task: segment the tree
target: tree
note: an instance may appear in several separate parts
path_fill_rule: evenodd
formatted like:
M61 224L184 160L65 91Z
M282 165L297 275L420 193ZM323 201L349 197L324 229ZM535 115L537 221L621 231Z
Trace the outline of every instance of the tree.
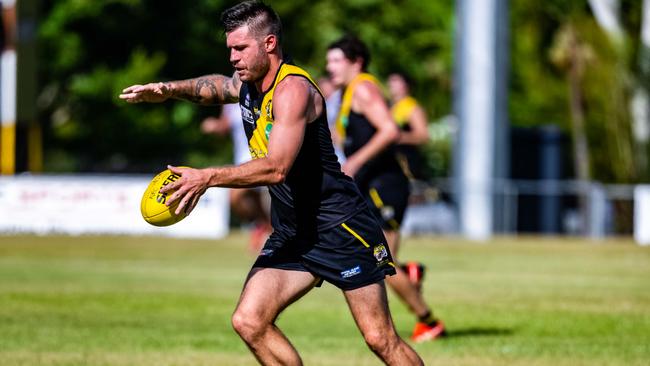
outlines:
M582 179L586 177L604 182L619 183L637 182L642 178L634 157L630 115L628 107L630 99L631 79L638 71L633 60L636 47L625 47L623 52L598 25L587 2L569 2L552 0L543 2L512 2L513 62L513 84L510 101L511 121L518 125L556 124L566 131L573 130L569 121L584 118L585 139L574 133L574 148L581 156L575 155L575 175ZM632 45L638 45L638 22L640 14L640 2L622 1L621 5L627 17L621 22L623 30L630 35L623 43ZM588 157L584 157L584 150L589 150ZM589 163L588 169L579 165ZM571 43L577 46L571 51ZM572 120L571 105L574 105Z
M201 166L225 163L230 159L229 140L221 140L215 145L213 138L200 135L198 126L201 116L217 111L180 102L157 105L127 106L115 97L122 88L133 83L185 78L207 73L232 73L219 20L220 13L236 1L205 0L188 3L172 0L107 0L95 1L62 0L43 4L39 35L41 56L40 77L42 88L39 105L46 138L46 169L50 171L113 171L150 172L169 162ZM371 70L381 77L397 69L410 73L416 81L415 91L431 115L445 115L450 109L453 1L422 2L413 0L390 2L375 0L326 0L317 2L296 0L272 2L284 21L287 50L300 65L304 66L316 76L323 73L327 45L346 32L355 32L368 43L373 54Z

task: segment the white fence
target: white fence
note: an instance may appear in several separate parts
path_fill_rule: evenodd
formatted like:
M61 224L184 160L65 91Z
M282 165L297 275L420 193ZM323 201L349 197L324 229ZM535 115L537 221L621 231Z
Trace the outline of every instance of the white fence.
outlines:
M640 245L650 245L650 185L614 185L595 182L565 181L501 180L492 183L493 202L495 206L493 219L495 233L513 234L521 232L524 221L536 220L537 227L530 232L556 234L585 236L597 240L611 235L622 236L633 236ZM439 179L430 184L420 184L415 190L420 196L422 203L410 207L404 224L405 234L432 233L455 233L458 229L458 216L453 200L455 185L452 179ZM446 196L447 200L440 200L441 196Z
M635 210L634 221L634 228L635 226L634 234L635 240L642 245L650 245L650 185L636 186L634 193L635 201L634 212Z
M219 238L228 234L229 212L227 189L208 189L190 216L172 226L161 228L148 225L140 216L140 199L152 176L121 176L105 175L93 176L71 175L68 176L22 176L0 177L0 233L24 233L47 234L57 233L76 235L82 234L151 235L196 238Z
M83 234L150 235L196 238L219 238L228 235L229 210L227 189L212 188L207 191L191 215L177 224L162 229L149 225L140 216L140 198L152 176L68 175L64 176L22 176L0 177L0 233L24 233L47 234L56 233L76 235ZM494 185L495 202L498 207L495 215L496 233L517 233L521 218L527 215L560 215L560 233L586 236L597 239L610 235L633 235L639 244L650 245L650 185L605 185L593 182L557 181L516 181L504 180ZM453 233L457 228L457 213L452 203L431 199L429 187L417 189L423 196L423 203L410 206L403 228L406 234L431 233ZM630 232L617 232L611 228L617 214L612 208L615 202L623 203L632 211L624 219L629 221ZM454 197L452 180L437 180L434 185L436 191ZM540 201L534 212L527 212L522 203L525 197L547 198ZM567 197L583 200L586 209L567 208L561 201Z

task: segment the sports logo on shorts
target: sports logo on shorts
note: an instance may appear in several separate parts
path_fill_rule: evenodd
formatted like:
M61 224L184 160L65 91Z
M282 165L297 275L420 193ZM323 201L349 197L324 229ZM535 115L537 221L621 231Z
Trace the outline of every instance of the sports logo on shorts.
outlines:
M383 261L381 260L385 258L388 256L388 252L383 244L379 244L374 247L373 252L374 256L378 262Z
M342 278L349 278L357 275L361 273L361 269L360 266L356 266L356 267L343 271L340 273Z

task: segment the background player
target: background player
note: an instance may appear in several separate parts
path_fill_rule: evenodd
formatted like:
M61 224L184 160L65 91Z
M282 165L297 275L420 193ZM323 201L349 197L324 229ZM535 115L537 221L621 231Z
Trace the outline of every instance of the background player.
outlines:
M425 178L422 156L419 151L418 146L424 145L429 139L426 113L415 98L410 95L410 80L404 73L393 73L389 75L387 84L391 102L391 114L394 120L400 128L401 132L397 147L397 152L398 160L408 178L412 180Z
M391 102L391 114L394 120L400 128L401 133L396 148L396 157L404 173L411 183L411 198L413 198L414 192L421 191L426 184L416 184L416 180L422 182L426 177L424 170L424 163L423 158L418 147L425 144L429 139L426 113L415 98L410 95L411 79L401 72L394 72L386 79ZM424 264L414 261L410 261L401 264L401 268L406 272L409 278L420 291L425 269Z
M368 201L382 225L392 253L396 254L399 248L399 227L408 202L409 192L409 182L398 162L393 144L399 140L399 130L392 118L378 82L374 77L366 72L370 59L367 47L357 38L347 36L331 44L327 53L327 69L334 84L344 89L336 130L343 140L343 149L347 158L343 168L344 172L354 178L362 193L366 195ZM422 341L436 338L444 333L444 324L433 316L430 306L425 303L421 294L402 269L398 267L396 276L391 277L386 280L400 298L405 302L418 319L411 338L415 341Z
M257 254L272 231L268 209L268 193L266 188L230 188L229 193L231 210L243 221L253 223L249 244L249 249L252 253ZM241 110L238 104L225 104L219 117L206 117L201 124L201 132L223 136L230 133L233 146L233 164L239 165L251 160L248 144L241 116Z

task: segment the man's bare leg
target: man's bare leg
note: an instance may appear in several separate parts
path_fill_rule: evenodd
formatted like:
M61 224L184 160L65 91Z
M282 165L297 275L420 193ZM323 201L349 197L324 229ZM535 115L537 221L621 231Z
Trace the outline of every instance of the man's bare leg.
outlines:
M430 309L425 302L420 291L419 291L414 283L410 281L407 274L398 266L395 266L396 274L387 278L386 281L391 288L417 317L421 317L430 312ZM387 240L390 251L396 263L398 263L399 237L399 231L393 230L385 230L384 233Z
M370 349L387 365L424 365L423 361L412 348L399 337L394 327L388 306L384 281L353 290L344 291L345 297L357 325Z
M243 290L237 307L232 317L232 323L235 330L245 342L260 363L264 365L302 365L301 358L296 350L276 325L275 321L280 312L311 290L317 282L316 278L308 272L292 271L268 268L254 268L250 273Z

